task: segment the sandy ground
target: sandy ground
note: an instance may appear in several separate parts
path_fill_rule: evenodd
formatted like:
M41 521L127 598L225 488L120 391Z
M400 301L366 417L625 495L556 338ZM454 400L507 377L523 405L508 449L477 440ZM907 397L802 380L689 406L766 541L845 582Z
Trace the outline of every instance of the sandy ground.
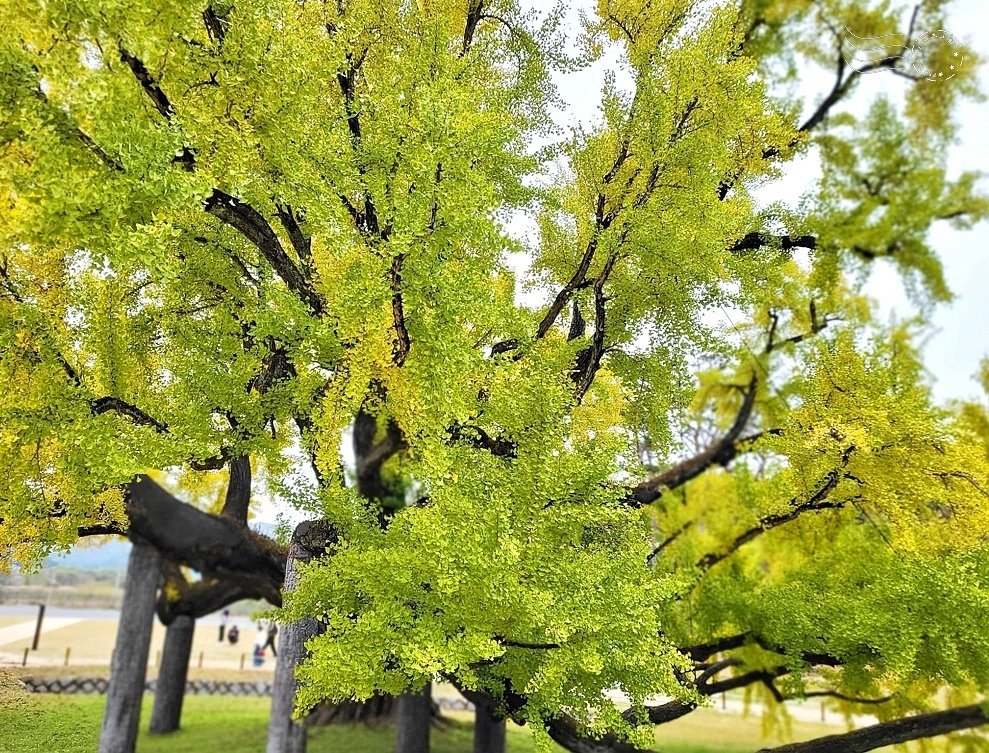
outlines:
M57 609L46 613L38 649L28 653L26 666L78 666L109 665L116 635L117 623L114 613L106 611ZM235 645L218 641L219 619L199 620L193 642L191 668L255 671L260 679L270 676L275 665L269 650L264 666L257 668L252 666L252 652L257 633L256 624L243 618L231 618L230 625L237 624L240 631L240 641ZM36 623L37 607L27 607L18 614L10 614L11 608L4 609L7 614L0 614L0 664L21 666L24 661L24 649L30 647ZM156 622L153 629L148 668L152 669L158 665L166 628Z

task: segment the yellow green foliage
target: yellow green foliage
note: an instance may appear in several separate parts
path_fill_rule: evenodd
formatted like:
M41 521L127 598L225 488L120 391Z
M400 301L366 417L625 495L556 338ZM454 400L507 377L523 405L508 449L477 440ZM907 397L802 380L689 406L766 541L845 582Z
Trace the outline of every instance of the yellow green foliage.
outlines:
M786 659L788 693L826 680L846 695L893 693L898 714L948 691L972 695L989 688L986 612L989 448L985 406L934 405L910 327L876 326L863 290L863 271L877 257L891 260L924 306L951 298L929 229L940 220L969 228L989 213L977 173L950 174L945 165L957 98L974 95L975 56L947 37L919 38L942 27L944 2L924 2L913 21L912 71L958 63L952 77L903 76L909 8L892 2L600 0L582 26L585 59L608 53L625 76L609 75L594 124L564 131L553 126L554 73L587 62L570 55L560 9L538 13L513 0L319 3L272 0L225 3L0 0L0 543L7 560L28 563L77 539L80 528L127 522L120 488L140 472L166 479L189 501L216 512L226 477L194 470L213 459L250 455L261 488L334 524L342 536L329 555L307 568L284 616L316 615L326 627L302 667L300 704L403 690L443 674L468 687L526 696L517 718L539 722L565 709L592 733L614 728L644 745L651 732L624 722L604 691L620 689L637 705L658 694L698 702L685 648L736 632L760 636L742 650L748 668ZM404 492L385 528L377 501L360 497L342 451L358 412L374 416L379 442L397 427L402 441L381 472ZM755 193L797 155L819 156L823 177L791 202L758 211ZM834 98L804 106L790 90L808 65L839 66ZM842 30L880 39L882 66L867 77L846 61ZM855 87L894 80L906 98L871 96L865 112L845 108ZM841 668L811 669L807 653L836 656ZM517 283L543 298L537 307L516 302ZM654 475L694 457L697 473ZM521 251L532 263L525 275L511 263ZM631 490L654 493L644 511ZM515 218L531 221L521 241Z

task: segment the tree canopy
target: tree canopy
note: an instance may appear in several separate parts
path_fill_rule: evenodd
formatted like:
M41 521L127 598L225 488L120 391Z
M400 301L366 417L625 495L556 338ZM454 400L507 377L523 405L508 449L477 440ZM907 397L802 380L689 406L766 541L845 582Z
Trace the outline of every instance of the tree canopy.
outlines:
M305 568L285 616L318 616L324 629L301 668L300 704L408 690L441 675L574 750L629 750L653 745L653 725L687 714L712 694L743 686L773 702L824 694L846 709L867 708L882 720L874 736L843 740L849 751L985 723L979 703L989 682L988 462L984 408L935 404L917 350L917 325L876 323L863 283L877 259L895 265L920 307L951 299L928 230L938 221L968 228L989 214L977 173L950 174L945 165L957 99L975 96L976 55L944 33L947 1L926 0L915 7L858 0L600 0L575 31L561 8L532 10L513 0L139 2L3 0L0 66L0 546L23 563L90 533L129 532L168 550L177 562L230 575L275 602L284 554L229 521L246 514L246 491L219 510L201 512L134 478L165 469L189 479L231 466L261 469L272 496L332 525L327 555ZM617 59L593 127L561 127L553 76L602 58ZM795 201L762 206L757 191L808 153L820 159L821 173ZM804 104L800 84L813 65L834 70L833 86Z

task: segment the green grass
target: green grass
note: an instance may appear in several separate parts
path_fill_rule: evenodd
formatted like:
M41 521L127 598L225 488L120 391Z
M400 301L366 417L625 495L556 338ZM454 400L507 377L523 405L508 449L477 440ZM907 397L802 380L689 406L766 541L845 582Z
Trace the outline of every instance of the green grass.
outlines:
M98 696L64 696L30 695L8 689L0 688L0 751L7 753L93 753L97 745L105 698ZM264 753L269 699L191 696L185 702L182 731L164 736L151 736L145 731L150 714L151 696L145 696L137 753L201 753L218 744L223 747L217 753ZM759 719L703 709L659 729L656 748L664 753L749 753L782 741L763 737ZM311 730L309 753L391 753L394 749L394 729L388 724L369 727L362 725L336 725ZM468 753L471 749L470 714L445 714L450 722L432 733L432 753ZM533 745L529 731L509 725L507 753L532 753ZM792 731L793 739L805 739L841 731L840 727L794 722Z
M97 696L8 696L0 700L0 749L7 753L89 753L96 749L105 698ZM185 700L182 731L164 736L152 736L142 729L137 746L138 753L200 753L212 744L221 743L223 753L262 753L265 745L267 716L270 703L269 699L191 696ZM338 725L313 729L310 734L309 753L389 753L394 750L394 730L390 725ZM695 728L664 736L661 749L666 753L750 753L760 745L730 745L715 740L730 740L735 731L722 729L719 718L698 721ZM472 729L468 714L447 715L449 722L441 729L434 728L431 740L432 753L467 753L471 750ZM508 730L507 753L532 753L533 745L530 732L512 725ZM150 712L151 697L145 697L141 727L146 727ZM700 734L701 743L690 742L707 725L708 732Z
M7 753L90 753L96 750L105 699L97 696L32 696L13 703L0 703L0 749ZM221 743L223 753L262 753L265 745L267 716L270 703L268 699L220 697L191 697L186 699L183 717L183 730L166 736L152 736L142 730L137 747L138 753L201 753L207 745ZM387 753L394 749L394 732L391 726L336 725L311 730L309 753ZM471 727L469 722L454 718L442 729L434 729L432 736L432 753L466 753L471 750ZM526 730L513 729L508 733L508 753L529 753L532 749L531 737ZM150 713L150 698L146 696L142 717L145 726Z

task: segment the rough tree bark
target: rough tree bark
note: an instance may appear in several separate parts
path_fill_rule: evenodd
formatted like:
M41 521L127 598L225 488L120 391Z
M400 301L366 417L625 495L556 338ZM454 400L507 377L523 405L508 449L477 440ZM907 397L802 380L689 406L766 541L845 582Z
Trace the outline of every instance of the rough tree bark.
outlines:
M429 753L429 744L431 721L431 683L427 683L423 690L417 693L409 693L401 695L397 700L395 716L396 728L396 753Z
M802 742L792 743L770 749L764 749L758 753L863 753L883 747L985 725L989 720L989 716L980 703L967 706L917 715L888 721L846 732Z
M98 753L134 753L138 730L156 600L156 593L161 577L160 556L154 547L146 543L135 541L130 552L121 611L116 638L105 711Z
M179 615L167 626L161 661L157 681L150 725L150 732L157 734L172 732L179 729L195 625L195 619L189 615Z
M475 723L473 737L473 753L504 753L505 749L506 721L495 717L488 707L478 705L475 709Z
M79 536L118 534L152 544L166 560L191 567L204 576L204 586L221 581L231 593L235 588L240 593L234 598L261 598L276 606L281 606L281 586L285 572L285 550L272 540L249 529L244 522L228 512L227 504L222 515L212 515L179 500L148 477L140 475L135 481L125 486L125 508L128 519L127 527L99 525L79 527ZM213 608L219 608L224 597L218 590ZM187 608L179 612L192 613Z
M305 641L319 632L320 624L315 618L309 617L297 622L284 624L279 633L278 659L276 664L267 742L266 753L306 753L306 726L292 719L298 683L294 674L296 666L306 657ZM326 521L306 521L296 527L292 537L285 574L284 591L288 592L295 588L299 577L297 563L305 563L323 555L327 546L336 540L336 534Z

